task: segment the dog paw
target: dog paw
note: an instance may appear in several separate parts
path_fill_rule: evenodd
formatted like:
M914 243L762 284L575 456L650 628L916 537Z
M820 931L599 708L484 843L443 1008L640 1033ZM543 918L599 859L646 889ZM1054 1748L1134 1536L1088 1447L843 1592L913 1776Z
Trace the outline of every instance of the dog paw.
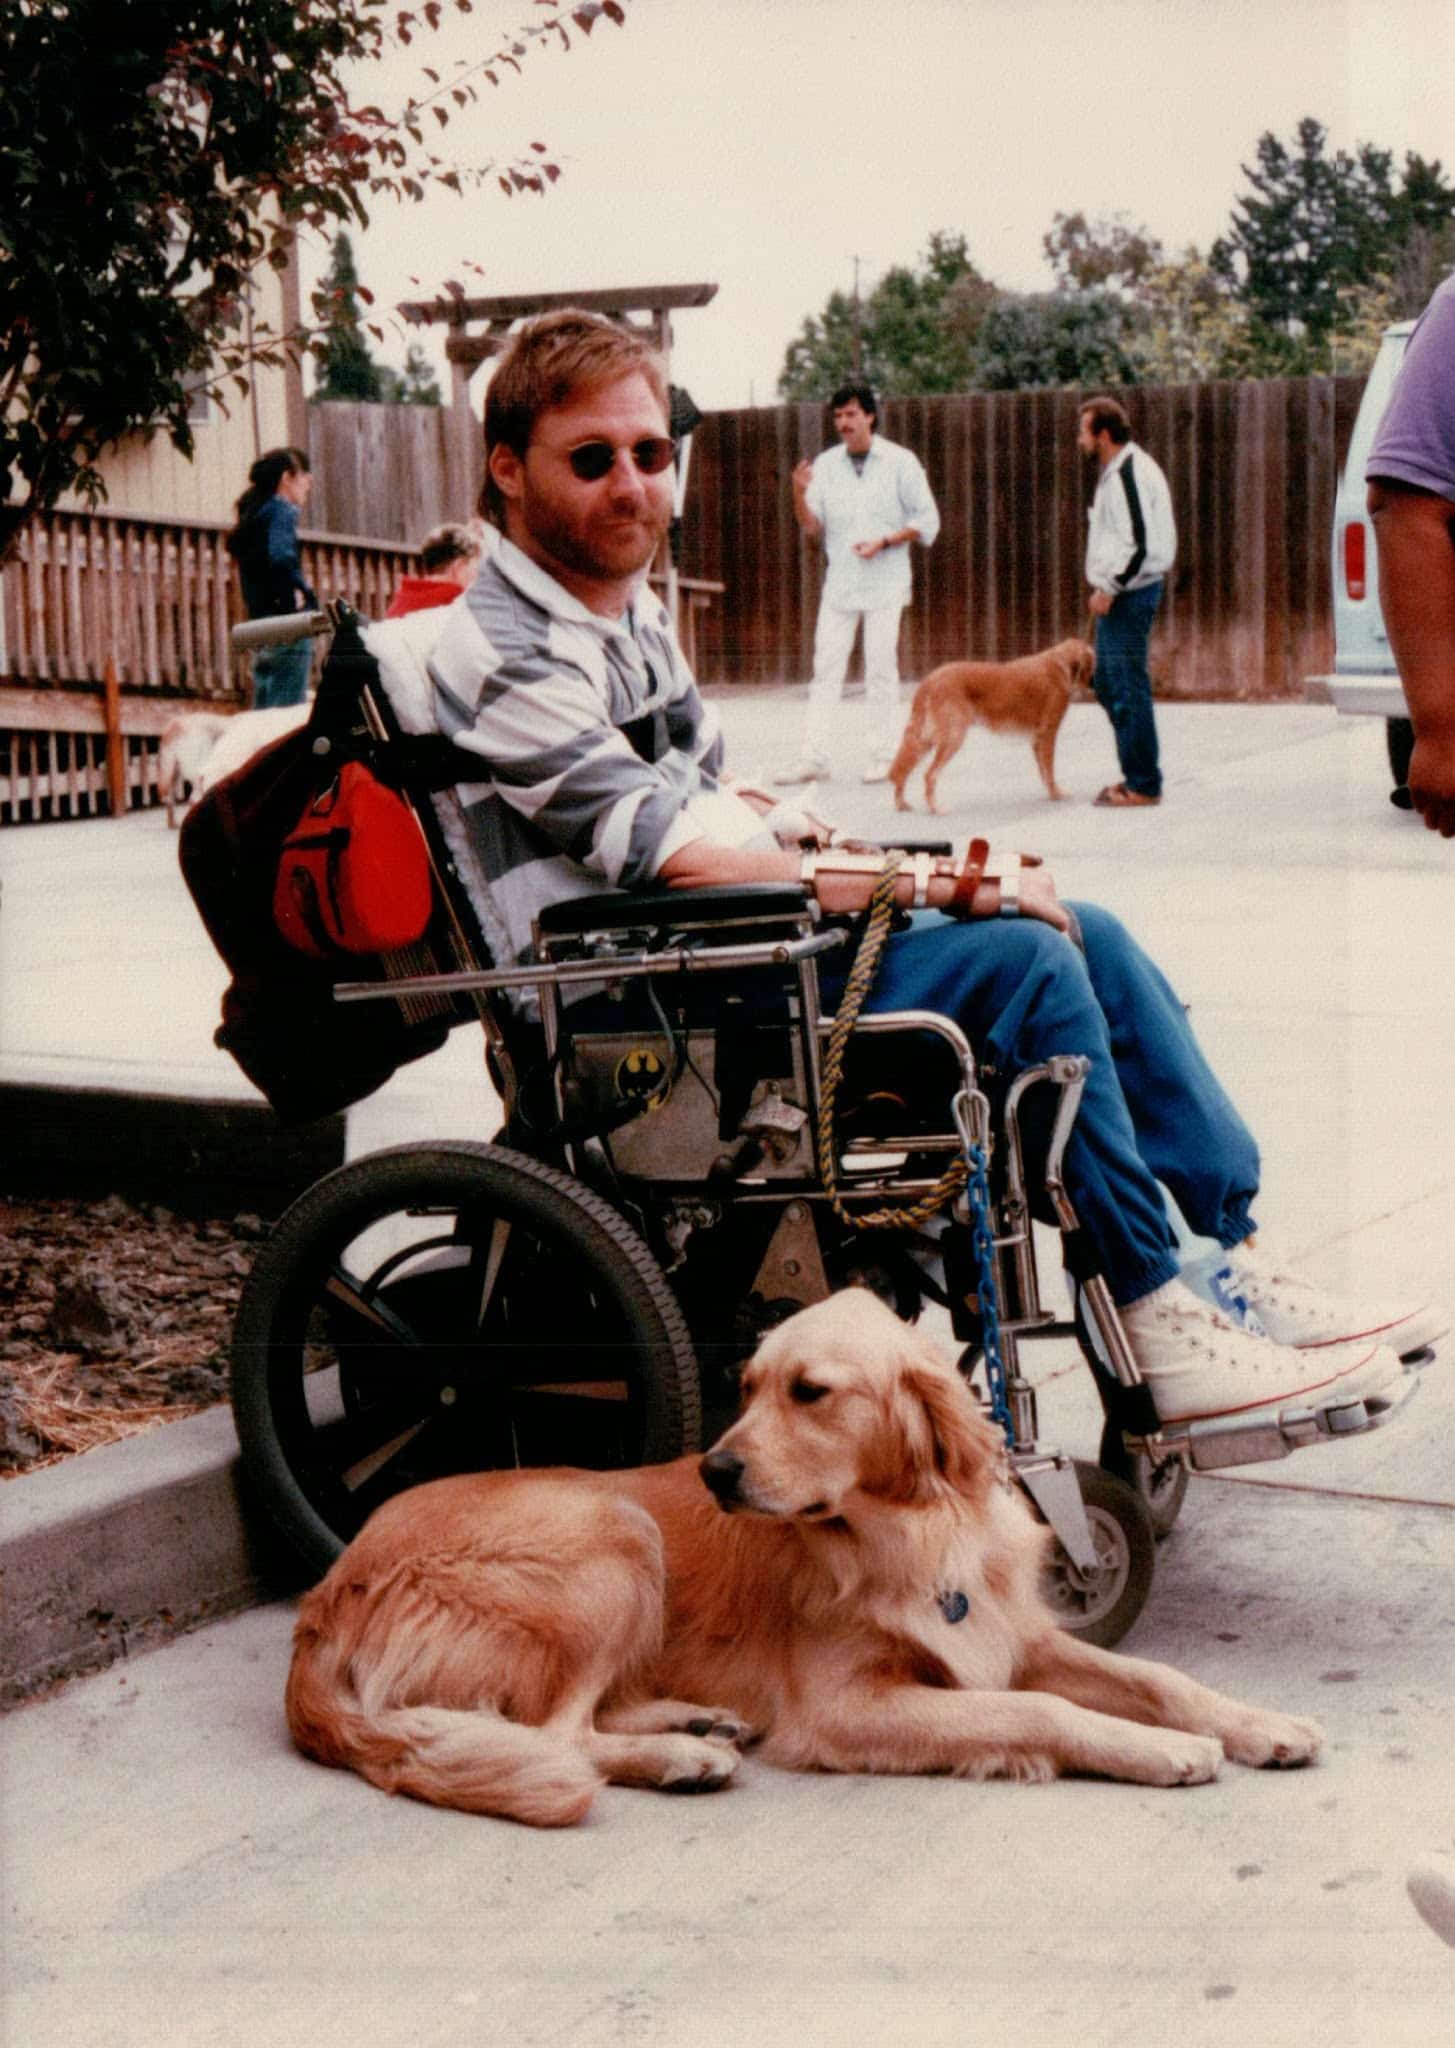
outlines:
M1319 1755L1324 1740L1322 1728L1313 1720L1260 1710L1250 1712L1223 1735L1223 1747L1230 1760L1255 1768L1297 1768L1314 1761Z
M687 1794L717 1790L729 1782L741 1761L738 1750L726 1742L686 1735L665 1738L661 1757L663 1774L659 1780L659 1788L667 1792Z
M1224 1756L1223 1746L1217 1739L1179 1732L1165 1734L1145 1771L1131 1771L1126 1774L1139 1782L1166 1787L1205 1783L1217 1778Z
M739 1748L746 1746L758 1739L759 1731L726 1708L707 1708L683 1724L685 1732L691 1735L727 1743Z

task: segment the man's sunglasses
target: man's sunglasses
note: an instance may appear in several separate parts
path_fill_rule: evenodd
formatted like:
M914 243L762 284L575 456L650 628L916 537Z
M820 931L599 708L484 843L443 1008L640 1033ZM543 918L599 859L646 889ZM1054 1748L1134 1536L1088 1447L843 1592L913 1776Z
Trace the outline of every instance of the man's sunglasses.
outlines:
M593 482L604 479L615 465L618 448L606 440L591 440L565 451L566 459L574 476L580 481ZM657 475L669 468L675 457L676 443L668 437L645 437L630 445L630 454L637 470L644 475Z

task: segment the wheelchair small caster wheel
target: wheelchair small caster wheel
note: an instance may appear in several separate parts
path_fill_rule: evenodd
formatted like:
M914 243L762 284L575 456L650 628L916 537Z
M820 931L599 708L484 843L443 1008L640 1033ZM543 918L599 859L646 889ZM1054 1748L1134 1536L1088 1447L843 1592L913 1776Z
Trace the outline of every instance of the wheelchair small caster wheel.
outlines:
M1057 1543L1043 1581L1043 1592L1065 1631L1099 1647L1109 1647L1121 1640L1138 1617L1150 1591L1155 1562L1155 1540L1149 1512L1137 1491L1096 1464L1076 1459L1075 1469L1098 1562L1097 1569L1083 1573Z
M1141 1498L1148 1514L1155 1537L1160 1540L1171 1532L1183 1507L1190 1474L1185 1462L1175 1457L1158 1462L1144 1452L1129 1452L1119 1428L1109 1422L1103 1431L1099 1451L1099 1464L1106 1471L1130 1486Z

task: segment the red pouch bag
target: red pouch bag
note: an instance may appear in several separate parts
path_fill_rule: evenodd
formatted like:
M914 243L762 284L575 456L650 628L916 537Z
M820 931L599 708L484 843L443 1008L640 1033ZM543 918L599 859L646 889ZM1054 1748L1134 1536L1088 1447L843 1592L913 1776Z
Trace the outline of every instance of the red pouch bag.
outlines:
M273 898L273 916L281 936L299 952L314 958L385 953L417 942L427 929L433 902L432 880L424 838L408 805L359 762L346 762L334 782L308 804L282 847Z

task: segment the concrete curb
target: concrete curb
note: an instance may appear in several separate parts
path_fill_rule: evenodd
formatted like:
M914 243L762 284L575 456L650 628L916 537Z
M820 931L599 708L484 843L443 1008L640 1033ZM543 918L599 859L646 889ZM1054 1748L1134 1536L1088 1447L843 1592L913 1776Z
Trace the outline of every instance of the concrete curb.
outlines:
M65 1678L90 1672L209 1621L297 1587L299 1567L243 1498L232 1412L221 1406L0 1483L0 1712ZM0 1083L0 1127L6 1131L6 1187L77 1195L117 1192L177 1209L229 1207L275 1215L293 1196L343 1159L345 1126L341 1115L289 1130L264 1103L99 1088Z
M230 1409L218 1407L14 1479L0 1488L0 1708L12 1706L64 1678L92 1671L192 1628L297 1588L298 1568L245 1505L240 1488L237 1442Z
M176 1210L195 1202L272 1214L344 1158L345 1119L339 1114L290 1128L263 1101L60 1082L0 1080L0 1127L5 1133L5 1185L9 1192L110 1193L158 1201Z

